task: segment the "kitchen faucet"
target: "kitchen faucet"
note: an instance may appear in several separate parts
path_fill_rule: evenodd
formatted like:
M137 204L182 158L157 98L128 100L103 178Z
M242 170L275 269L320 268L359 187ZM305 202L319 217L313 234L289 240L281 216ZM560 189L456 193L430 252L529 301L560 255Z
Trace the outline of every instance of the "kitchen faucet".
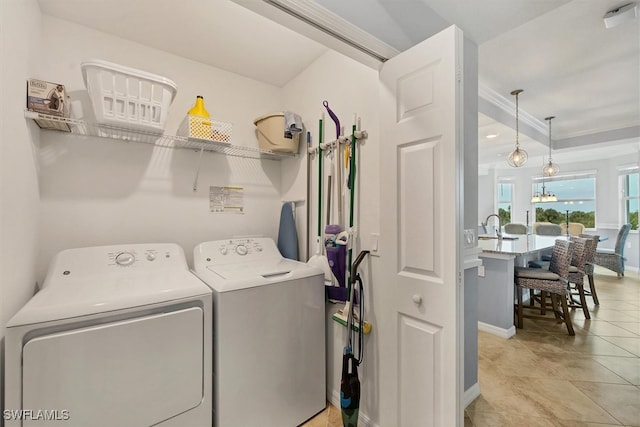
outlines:
M481 223L482 226L485 234L487 233L487 229L486 227L490 218L494 216L498 219L498 227L496 230L496 234L498 238L498 239L502 239L501 221L499 215L497 214L490 214L485 220L485 221Z

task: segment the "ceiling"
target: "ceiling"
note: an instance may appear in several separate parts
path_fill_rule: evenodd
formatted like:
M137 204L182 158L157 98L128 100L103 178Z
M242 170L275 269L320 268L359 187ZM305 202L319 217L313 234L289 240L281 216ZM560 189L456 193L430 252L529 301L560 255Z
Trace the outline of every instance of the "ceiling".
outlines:
M479 154L481 167L505 167L505 155L514 148L515 106L510 91L523 88L520 98L520 143L530 154L528 165L542 165L547 149L548 128L543 118L553 114L553 158L561 164L576 156L572 154L578 147L581 159L633 153L637 156L640 142L640 25L637 19L606 30L602 18L607 11L632 0L315 0L318 4L399 51L406 49L455 22L479 47L480 114L479 119ZM328 49L323 44L294 32L291 22L281 25L229 0L183 0L172 2L148 0L38 0L43 13L54 16L280 87L293 78ZM255 11L266 4L259 0L236 0ZM488 132L499 134L496 138L486 139Z

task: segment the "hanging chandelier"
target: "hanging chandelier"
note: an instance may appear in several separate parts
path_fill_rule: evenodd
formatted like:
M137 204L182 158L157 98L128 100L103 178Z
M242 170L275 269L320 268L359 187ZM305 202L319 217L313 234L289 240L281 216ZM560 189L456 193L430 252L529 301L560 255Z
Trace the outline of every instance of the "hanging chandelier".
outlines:
M543 180L542 191L542 193L536 192L532 198L530 203L537 203L556 202L558 201L557 196L551 193L546 193L545 185Z
M557 163L553 163L551 153L552 149L551 128L551 120L555 118L555 116L549 116L544 119L548 121L549 135L549 154L548 163L542 168L543 176L552 176L556 175L559 171L559 167Z
M519 116L518 99L518 95L524 91L521 88L510 93L516 97L516 142L514 151L511 152L508 157L508 164L513 167L519 167L525 164L528 158L528 155L526 151L520 148L519 139Z
M547 193L545 185L544 175L543 173L542 180L542 193L540 193L536 190L531 200L531 203L538 203L555 202L559 201L556 195L552 193Z

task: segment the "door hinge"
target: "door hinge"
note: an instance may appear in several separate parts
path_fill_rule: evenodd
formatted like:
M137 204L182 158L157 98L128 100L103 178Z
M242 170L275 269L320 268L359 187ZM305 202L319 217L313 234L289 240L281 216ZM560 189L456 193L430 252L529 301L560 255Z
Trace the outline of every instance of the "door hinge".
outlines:
M461 82L462 78L462 70L458 67L456 67L456 80L459 82Z

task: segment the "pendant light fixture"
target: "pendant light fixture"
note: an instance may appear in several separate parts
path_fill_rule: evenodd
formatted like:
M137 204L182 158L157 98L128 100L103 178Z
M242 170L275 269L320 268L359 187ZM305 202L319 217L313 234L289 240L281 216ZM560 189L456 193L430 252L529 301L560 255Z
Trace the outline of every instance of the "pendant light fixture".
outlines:
M518 89L511 92L516 98L516 139L515 150L510 153L508 157L508 164L513 167L520 167L525 164L528 158L528 155L526 151L520 148L519 139L519 116L518 99L518 95L524 91L522 89Z
M549 116L544 119L548 121L549 135L549 154L548 163L543 167L542 171L544 176L552 176L556 175L559 171L559 167L557 163L553 163L551 153L552 149L551 128L551 120L555 118L555 116Z

